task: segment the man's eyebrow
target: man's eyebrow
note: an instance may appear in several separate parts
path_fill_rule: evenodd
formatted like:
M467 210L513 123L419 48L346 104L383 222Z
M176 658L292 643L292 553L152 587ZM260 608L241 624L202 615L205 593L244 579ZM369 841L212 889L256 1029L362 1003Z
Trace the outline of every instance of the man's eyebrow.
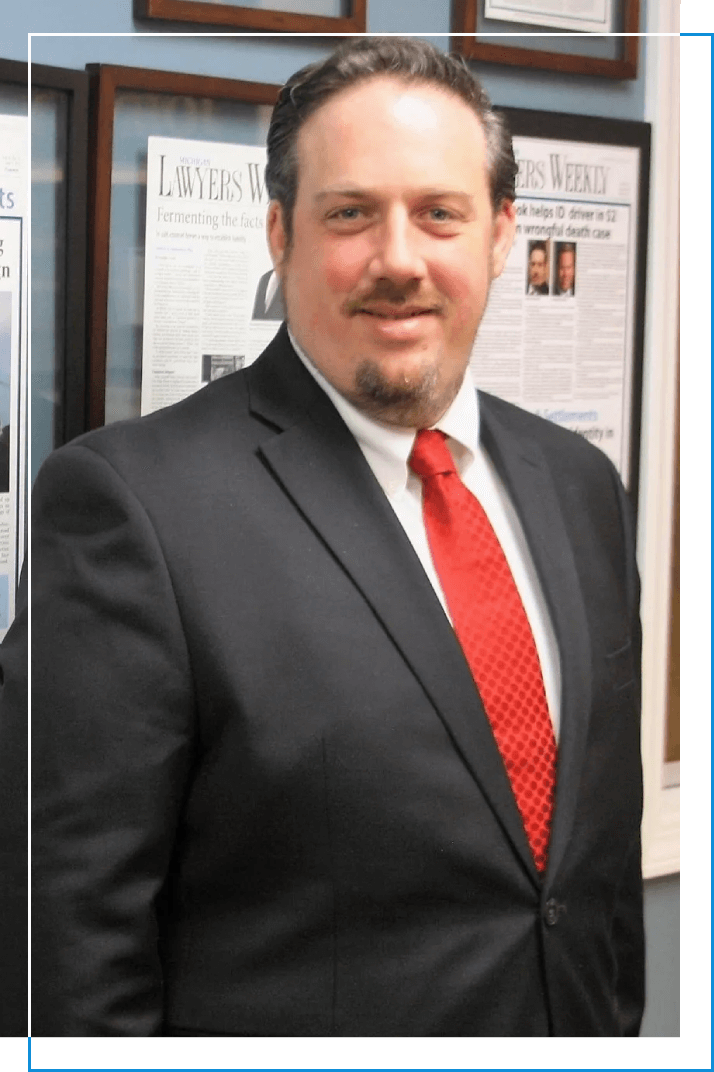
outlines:
M314 200L320 203L332 197L340 197L367 200L380 196L376 193L359 187L344 187L329 188L319 192L315 195ZM442 188L426 188L422 190L415 190L412 196L417 200L455 198L473 201L473 194L465 190Z
M357 187L334 187L321 191L315 195L314 200L317 202L322 202L332 197L341 197L355 199L366 199L374 196L367 191Z

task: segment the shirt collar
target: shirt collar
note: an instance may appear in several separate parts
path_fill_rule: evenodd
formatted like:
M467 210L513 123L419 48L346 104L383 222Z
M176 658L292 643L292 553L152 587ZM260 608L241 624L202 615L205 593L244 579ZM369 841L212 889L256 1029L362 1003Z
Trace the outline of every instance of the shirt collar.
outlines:
M367 416L341 395L336 389L313 364L288 329L290 340L297 354L307 369L331 400L357 441L378 481L388 496L394 496L405 489L409 475L408 460L416 434L415 430L391 426ZM479 412L478 397L468 365L462 384L450 407L433 427L444 432L450 439L450 446L457 467L462 475L475 459L479 441Z

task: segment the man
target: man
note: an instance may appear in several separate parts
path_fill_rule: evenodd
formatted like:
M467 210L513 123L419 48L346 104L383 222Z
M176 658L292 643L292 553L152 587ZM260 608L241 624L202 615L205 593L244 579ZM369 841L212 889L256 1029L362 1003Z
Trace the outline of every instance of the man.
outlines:
M605 456L576 436L472 389L467 362L492 279L502 270L515 230L513 153L502 125L465 66L419 41L360 39L294 76L280 94L268 137L269 243L286 302L287 323L257 362L161 413L94 433L54 454L37 480L34 530L35 969L34 1033L76 1035L472 1036L636 1034L643 1004L637 675L639 640L633 537L624 491ZM458 526L476 520L484 561L464 563L476 545ZM432 510L446 485L467 507Z
M559 243L557 248L556 265L556 295L572 297L575 292L574 282L575 278L575 245L571 243Z
M545 295L549 294L547 251L545 242L537 240L531 243L529 253L527 295Z

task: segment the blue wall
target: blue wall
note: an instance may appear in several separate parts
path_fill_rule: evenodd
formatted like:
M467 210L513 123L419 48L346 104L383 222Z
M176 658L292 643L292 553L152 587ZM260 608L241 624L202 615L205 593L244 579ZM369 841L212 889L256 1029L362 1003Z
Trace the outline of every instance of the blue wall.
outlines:
M327 38L298 38L285 35L218 36L202 35L172 36L168 31L188 34L185 26L133 20L130 0L101 4L88 0L33 0L31 13L14 6L5 16L1 49L4 59L27 59L27 32L121 34L135 36L33 37L32 59L41 63L80 69L88 63L103 62L280 83L300 66L324 56L332 43ZM628 82L484 65L479 72L495 104L641 120L644 114L644 63L640 63L640 77ZM648 946L648 1004L643 1034L662 1037L679 1035L679 876L649 881L645 891ZM447 47L449 24L450 0L369 0L368 32L426 33L440 47Z
M105 62L269 82L283 82L295 69L324 55L329 51L330 39L284 35L191 35L178 37L156 30L165 26L187 35L186 25L132 19L130 0L99 6L91 0L64 0L60 5L51 0L34 0L26 25L5 27L4 58L26 59L26 31L56 33L78 30L88 33L141 34L133 37L32 37L32 57L35 62L78 68L89 62ZM622 81L535 71L519 71L495 65L483 65L480 74L495 103L506 106L539 108L641 120L644 110L644 78ZM449 0L369 0L368 7L368 32L404 32L425 34L436 44L448 47Z

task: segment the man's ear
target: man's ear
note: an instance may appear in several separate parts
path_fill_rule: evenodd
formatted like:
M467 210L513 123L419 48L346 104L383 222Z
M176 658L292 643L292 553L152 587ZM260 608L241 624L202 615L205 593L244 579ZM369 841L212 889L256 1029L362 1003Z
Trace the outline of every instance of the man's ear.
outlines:
M514 202L505 199L501 204L494 223L492 254L492 277L497 278L502 272L515 237L517 217Z
M287 244L287 237L284 225L282 204L274 200L269 203L266 225L268 244L274 267L279 276L286 256Z

